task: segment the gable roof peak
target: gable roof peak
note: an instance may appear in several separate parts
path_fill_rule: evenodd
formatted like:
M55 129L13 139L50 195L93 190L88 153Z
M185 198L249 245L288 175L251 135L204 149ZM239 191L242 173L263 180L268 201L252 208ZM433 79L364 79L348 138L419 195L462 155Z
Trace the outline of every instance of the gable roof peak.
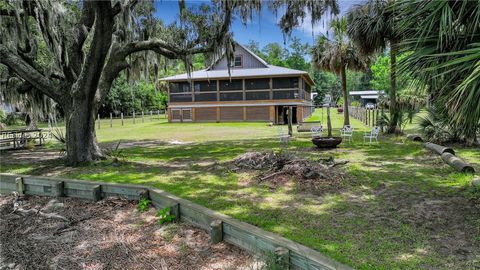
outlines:
M260 62L267 67L269 66L267 62L261 58L249 49L248 48L244 46L239 43L235 42L236 44L237 45L244 49L246 51L253 56Z
M268 63L253 52L243 45L237 42L235 42L235 51L237 50L237 46L249 54L262 65L263 65L264 68L269 68L269 64ZM207 72L209 70L213 70L214 67L221 61L225 58L225 52L223 52L222 57L219 58L207 68L206 67Z

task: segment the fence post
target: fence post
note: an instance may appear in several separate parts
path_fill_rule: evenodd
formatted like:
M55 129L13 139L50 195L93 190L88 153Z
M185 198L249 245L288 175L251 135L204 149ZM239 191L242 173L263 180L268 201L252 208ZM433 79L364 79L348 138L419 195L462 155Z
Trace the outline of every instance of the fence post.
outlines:
M290 269L290 257L289 250L286 248L282 247L278 247L274 249L275 262L275 266L279 268L276 269Z
M21 177L19 177L15 179L16 187L16 192L17 192L19 196L23 196L25 194L24 191L25 187L24 189L24 185L23 178Z
M372 110L370 108L369 111L369 125L372 126L373 126L372 114Z
M100 123L100 114L98 114L97 117L98 124L98 128L99 130L101 126Z
M124 125L124 121L123 112L121 114L121 125L123 126Z
M215 220L211 222L210 227L210 232L209 230L210 235L210 239L212 244L215 244L221 242L223 239L223 234L222 221L220 220Z
M383 133L384 129L383 124L381 124L381 130ZM381 114L383 117L383 107L381 110Z
M141 115L142 119L142 123L144 123L144 113L142 109Z
M153 121L153 113L151 109L150 114L150 121Z
M375 126L375 111L376 110L372 109L372 126Z
M135 111L133 111L133 124L135 124Z
M112 120L112 113L110 113L110 127L112 128L113 125Z
M157 110L158 119L160 120L160 110Z
M64 197L64 184L63 180L52 185L53 193L55 197Z

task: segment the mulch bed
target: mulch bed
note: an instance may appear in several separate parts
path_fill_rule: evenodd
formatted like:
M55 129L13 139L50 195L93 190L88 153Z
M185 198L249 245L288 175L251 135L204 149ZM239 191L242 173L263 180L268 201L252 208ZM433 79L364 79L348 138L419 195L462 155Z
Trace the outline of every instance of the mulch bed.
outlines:
M155 216L156 211L152 206L147 212L139 213L136 209L136 203L118 198L109 198L96 203L72 198L62 198L56 199L34 196L19 198L10 195L0 197L0 269L181 269L256 269L261 267L261 263L244 251L226 243L211 244L208 234L204 231L183 223L160 224Z

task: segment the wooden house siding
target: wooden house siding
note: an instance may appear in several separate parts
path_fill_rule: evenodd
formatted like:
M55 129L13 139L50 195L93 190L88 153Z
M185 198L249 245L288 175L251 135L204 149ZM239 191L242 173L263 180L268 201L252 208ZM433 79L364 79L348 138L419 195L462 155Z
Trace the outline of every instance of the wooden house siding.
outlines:
M270 119L270 107L268 106L261 106L255 107L251 106L253 107L246 107L246 120L249 121L269 121Z
M252 55L240 46L236 46L234 55L242 55L243 64L241 68L265 68L266 66L262 63L254 56ZM227 69L227 61L225 57L222 58L222 59L218 61L215 65L212 66L211 70L223 70Z
M209 122L213 122L217 121L217 108L215 107L208 107L206 108L196 108L195 111L195 120L200 122L203 121Z
M221 107L220 110L220 120L223 121L243 121L243 107Z

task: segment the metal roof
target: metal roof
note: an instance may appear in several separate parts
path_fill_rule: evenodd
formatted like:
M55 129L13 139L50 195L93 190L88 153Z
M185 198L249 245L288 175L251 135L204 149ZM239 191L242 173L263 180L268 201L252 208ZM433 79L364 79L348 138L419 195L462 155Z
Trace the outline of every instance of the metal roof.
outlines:
M350 90L349 95L355 96L353 95L383 95L384 93L384 91L380 90L368 90L364 91L351 91Z
M232 78L261 77L268 76L291 76L298 75L305 76L310 83L313 84L313 82L308 73L304 71L287 68L271 65L267 65L267 68L234 69L230 69L230 77L228 73L228 69L220 70L211 70L205 69L197 71L191 72L190 78L187 73L172 76L160 79L160 80L165 81L182 81L191 79L194 80L203 79L207 80L211 79Z
M379 95L361 95L361 98L364 99L378 99L379 97Z
M306 71L297 70L278 66L270 65L257 55L244 46L238 43L235 44L238 45L258 60L262 64L266 66L263 68L231 68L229 75L228 69L216 70L211 70L212 66L198 71L191 72L189 77L187 73L166 77L159 80L163 81L174 81L197 80L222 79L237 78L259 77L292 76L303 76L312 86L314 82ZM216 61L220 61L223 57Z

